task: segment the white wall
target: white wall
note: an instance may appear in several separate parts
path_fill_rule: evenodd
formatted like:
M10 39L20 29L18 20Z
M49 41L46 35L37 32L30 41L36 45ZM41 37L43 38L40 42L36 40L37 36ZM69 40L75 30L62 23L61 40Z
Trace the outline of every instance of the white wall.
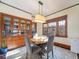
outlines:
M17 16L28 19L31 19L31 15L27 13L25 13L16 9L13 8L8 6L1 3L0 4L0 12L1 12L12 15Z
M79 37L79 5L76 6L71 8L60 12L47 17L47 21L48 19L52 19L60 16L67 15L68 16L67 21L68 25L67 23L68 29L67 28L68 31L68 38L56 37L55 36L55 41L58 42L70 45L70 39L73 39Z

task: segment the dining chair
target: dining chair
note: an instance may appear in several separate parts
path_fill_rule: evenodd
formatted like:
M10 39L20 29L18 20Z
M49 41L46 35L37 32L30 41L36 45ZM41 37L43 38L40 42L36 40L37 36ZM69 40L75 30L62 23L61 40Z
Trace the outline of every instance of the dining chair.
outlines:
M36 53L36 55L40 52L41 48L38 46L30 43L30 39L27 37L26 36L25 41L27 50L27 54L25 55L27 55L26 59L33 59L33 57Z
M52 59L54 57L53 52L53 44L54 36L48 36L47 48L47 59L49 59L49 53L52 52Z
M47 56L47 59L49 59L50 56L52 56L52 58L54 58L53 49L53 44L54 36L48 36L48 40L47 43L40 45L42 48L41 53L42 51L42 57L45 56ZM50 55L51 52L53 54ZM45 59L46 59L46 58L45 57Z
M47 56L47 59L49 59L50 55L51 57L50 53L52 53L52 59L54 57L53 50L53 44L54 36L48 36L48 40L46 44L44 44L43 49L44 50L42 50L45 56Z

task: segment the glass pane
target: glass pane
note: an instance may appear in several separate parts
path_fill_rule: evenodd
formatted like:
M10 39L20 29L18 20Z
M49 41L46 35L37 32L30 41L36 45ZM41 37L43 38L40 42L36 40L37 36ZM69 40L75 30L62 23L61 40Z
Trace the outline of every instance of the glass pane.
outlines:
M30 30L30 24L27 24L27 30Z
M3 35L3 37L9 36L10 34L10 24L11 18L8 16L4 16L3 20L4 18L4 30L2 31Z
M24 34L25 33L24 30L21 30L21 34Z
M60 21L58 22L59 26L58 30L58 34L64 36L66 34L65 31L66 27L65 29L65 20Z
M47 24L49 25L47 26L52 27L56 27L56 22L52 22Z
M29 29L30 31L30 21L27 21L27 27L26 25L28 31Z
M5 24L4 25L5 29L10 29L10 22L11 18L7 16L5 16L4 19Z
M10 21L12 19L10 17L6 16L4 16L4 20L6 21Z
M21 20L21 23L25 23L25 20Z
M63 21L59 21L59 26L64 26L65 24L65 20L61 20Z
M30 24L30 21L27 21L27 24Z
M11 32L12 36L17 36L19 33L18 29L19 25L19 19L15 18L14 17L13 29Z
M19 21L16 17L14 20L15 23L19 22Z
M14 19L14 24L13 28L16 29L18 29L19 24L19 20L18 19Z
M56 24L58 23L54 22L50 22L52 23L48 23L48 34L51 35L56 35L56 31L57 33L56 28L57 25Z
M26 24L22 24L21 22L21 29L24 30L26 29Z
M17 31L19 30L13 29L12 33L11 31L12 36L14 36L18 35L19 32Z

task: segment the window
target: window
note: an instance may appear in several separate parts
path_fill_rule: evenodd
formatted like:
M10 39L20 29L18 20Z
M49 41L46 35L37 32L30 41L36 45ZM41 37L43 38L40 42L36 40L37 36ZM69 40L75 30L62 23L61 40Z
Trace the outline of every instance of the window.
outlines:
M66 23L65 25L66 21L64 20L60 20L62 21L58 21L58 36L65 36L66 35L66 31L65 33L66 29Z
M67 37L67 15L63 16L49 20L47 21L48 27L48 29L51 29L49 28L53 29L53 31L49 30L48 31L48 33L52 33L54 35L58 37Z
M56 26L57 26L56 22L50 22L52 23L48 23L48 35L55 35L56 31Z

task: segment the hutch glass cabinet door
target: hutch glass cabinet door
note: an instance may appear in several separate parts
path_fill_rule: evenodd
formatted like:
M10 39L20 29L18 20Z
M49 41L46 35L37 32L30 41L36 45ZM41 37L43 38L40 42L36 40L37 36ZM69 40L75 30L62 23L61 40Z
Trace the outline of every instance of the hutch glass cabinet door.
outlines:
M18 31L19 27L19 19L18 18L14 18L13 21L13 25L12 32L12 36L17 36L19 33L19 29Z
M29 20L27 20L26 27L26 32L28 37L31 38L32 36L32 22Z
M26 28L26 22L23 18L20 22L20 34L23 35L25 34Z
M4 38L8 36L10 36L10 27L11 23L10 25L11 19L12 18L8 16L4 16L3 19L3 26L1 27L3 27L2 31L3 35L2 37Z
M30 21L27 21L27 31L31 30L30 29Z

